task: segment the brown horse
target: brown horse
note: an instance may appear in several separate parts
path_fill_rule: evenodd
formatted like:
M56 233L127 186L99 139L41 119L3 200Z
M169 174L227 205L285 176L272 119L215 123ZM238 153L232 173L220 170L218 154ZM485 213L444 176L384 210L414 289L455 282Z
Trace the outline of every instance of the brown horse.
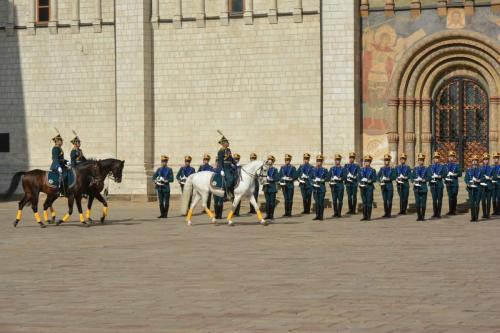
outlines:
M22 185L24 192L23 198L19 201L16 219L13 224L15 228L21 220L22 216L22 209L26 204L30 203L35 216L36 222L44 229L46 225L41 220L38 210L38 202L40 192L45 193L47 197L43 205L44 222L49 223L48 209L51 209L52 220L55 221L56 212L52 207L53 202L59 197L61 192L59 187L51 187L48 182L48 172L40 169L36 169L26 172L22 171L16 173L13 177L9 188L6 194L6 198L10 198L15 191L22 177ZM81 204L82 193L86 193L93 182L103 182L100 178L99 165L92 163L83 163L74 168L76 177L74 185L64 191L68 199L68 212L61 221L66 222L72 214L73 207L73 203L77 198L77 205L80 216L80 221L83 225L90 226L84 221Z

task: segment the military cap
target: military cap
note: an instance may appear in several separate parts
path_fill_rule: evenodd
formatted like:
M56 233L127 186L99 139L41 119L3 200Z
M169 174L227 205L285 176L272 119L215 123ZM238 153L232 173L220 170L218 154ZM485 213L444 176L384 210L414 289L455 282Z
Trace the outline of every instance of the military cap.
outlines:
M316 161L323 161L324 160L324 156L321 154L320 154L316 156Z
M342 158L343 157L339 154L335 154L335 160L341 160Z
M224 136L222 136L222 137L219 141L218 143L221 144L225 143L229 143L228 139Z
M349 154L349 158L355 158L356 157L356 153L354 152L350 152Z
M499 157L500 159L500 152L499 154L498 152L494 154L493 157L494 158L498 159Z
M440 153L436 151L433 156L433 158L439 158L440 159L441 158L441 154Z
M161 161L163 162L164 161L168 161L169 159L170 158L166 155L161 155Z
M456 157L457 155L455 151L449 151L448 156L449 157Z
M192 161L192 157L188 155L186 155L184 159L186 161L191 162Z
M211 158L212 157L208 154L204 154L203 159L204 160L210 160Z
M81 142L78 136L75 136L70 142L73 144L79 143Z
M251 153L250 156L251 161L252 160L256 160L257 158L257 154L255 153Z
M273 161L271 162L275 162L276 159L275 158L273 155L268 155L267 159Z
M304 159L310 159L311 155L308 153L304 153L303 156Z
M477 155L472 155L471 160L471 161L475 161L473 160L478 161L479 161L479 156Z
M384 160L392 160L392 156L389 154L385 154L384 156Z
M233 153L233 158L238 160L242 157L237 153L235 153L234 155Z
M62 136L59 134L56 135L56 136L52 138L52 141L56 142L58 140L63 140Z
M400 159L405 159L406 161L407 157L407 154L403 153L400 154Z
M292 158L293 157L289 154L285 154L285 160L291 160Z
M372 161L373 159L371 155L365 155L364 157L364 161Z
M488 153L484 153L482 156L483 160L486 159L490 159L490 155Z
M419 153L417 157L418 160L425 160L426 157L425 154L421 153Z

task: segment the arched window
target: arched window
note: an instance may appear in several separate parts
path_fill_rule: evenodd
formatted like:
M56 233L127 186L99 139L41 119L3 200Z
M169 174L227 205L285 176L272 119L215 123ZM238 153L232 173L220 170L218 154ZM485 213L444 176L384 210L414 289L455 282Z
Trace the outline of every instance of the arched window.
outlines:
M37 0L37 23L41 24L45 24L49 22L50 12L50 4L49 0Z
M229 2L229 12L233 14L243 13L245 8L245 0L228 0Z

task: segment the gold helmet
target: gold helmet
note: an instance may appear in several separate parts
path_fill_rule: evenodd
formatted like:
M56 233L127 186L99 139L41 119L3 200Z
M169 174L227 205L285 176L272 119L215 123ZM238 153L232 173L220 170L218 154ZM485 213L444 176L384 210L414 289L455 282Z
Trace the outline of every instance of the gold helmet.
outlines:
M166 155L161 155L160 160L161 158L161 162L168 161L169 159L170 158Z

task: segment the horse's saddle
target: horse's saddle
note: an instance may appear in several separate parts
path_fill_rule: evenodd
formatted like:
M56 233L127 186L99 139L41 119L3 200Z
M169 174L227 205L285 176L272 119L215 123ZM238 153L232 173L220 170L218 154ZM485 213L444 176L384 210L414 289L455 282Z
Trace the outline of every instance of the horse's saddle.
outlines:
M71 188L75 185L76 181L76 174L74 169L67 169L63 171L62 179L64 184L67 189ZM47 183L50 187L54 188L58 188L60 184L59 183L60 179L59 178L59 172L49 171L47 174Z
M223 181L223 177L221 176L219 172L215 172L211 177L210 181L210 185L211 189L215 190L219 190L223 191L225 190Z

